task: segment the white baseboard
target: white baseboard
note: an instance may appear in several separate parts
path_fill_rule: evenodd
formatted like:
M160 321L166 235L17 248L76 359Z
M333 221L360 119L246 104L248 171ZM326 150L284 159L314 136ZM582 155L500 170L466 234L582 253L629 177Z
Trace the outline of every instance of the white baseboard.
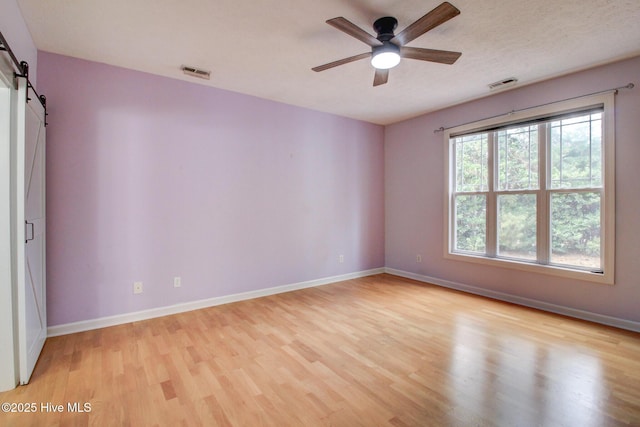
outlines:
M599 314L591 312L553 304L531 299L494 291L441 279L390 268L384 268L385 273L415 280L465 292L512 303L545 311L602 324L636 332L640 332L640 322L633 321Z
M384 273L415 280L511 303L533 308L636 332L640 332L640 322L613 317L507 294L437 278L390 268L374 269L286 285L259 290L201 300L135 312L48 327L48 337L64 335L160 317L235 302L329 284L341 281L364 277Z
M52 337L91 330L175 314L235 302L303 289L313 287L384 273L384 268L374 269L302 282L259 290L235 294L195 301L124 314L53 326L48 328L48 337Z

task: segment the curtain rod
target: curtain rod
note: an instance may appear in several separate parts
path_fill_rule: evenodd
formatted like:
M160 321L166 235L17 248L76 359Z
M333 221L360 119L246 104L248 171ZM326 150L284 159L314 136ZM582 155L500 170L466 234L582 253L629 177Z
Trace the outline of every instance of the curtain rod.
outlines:
M13 66L17 69L18 73L14 73L16 77L22 77L27 79L27 88L32 90L44 109L45 116L44 125L47 126L47 116L46 97L38 94L35 88L31 83L29 79L29 64L25 61L19 61L11 49L2 32L0 32L0 51L6 51L10 57ZM32 99L27 96L27 103Z
M534 106L510 111L510 112L497 115L453 126L445 127L441 127L434 130L434 133L444 132L444 131L461 126L462 126L480 121L511 115L520 112L544 106L553 104L559 102L567 101L575 99L604 93L609 92L613 92L617 93L620 89L632 89L636 86L632 83L627 84L627 85L605 90L600 91L584 95L577 96Z

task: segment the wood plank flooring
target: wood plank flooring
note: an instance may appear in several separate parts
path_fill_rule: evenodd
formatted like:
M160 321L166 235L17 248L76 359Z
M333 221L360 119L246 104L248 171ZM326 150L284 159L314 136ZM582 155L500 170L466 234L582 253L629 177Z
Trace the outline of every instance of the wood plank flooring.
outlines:
M30 384L0 395L0 402L36 405L36 413L0 413L1 426L440 426L640 426L640 334L558 316L383 274L344 282L145 321L48 339Z

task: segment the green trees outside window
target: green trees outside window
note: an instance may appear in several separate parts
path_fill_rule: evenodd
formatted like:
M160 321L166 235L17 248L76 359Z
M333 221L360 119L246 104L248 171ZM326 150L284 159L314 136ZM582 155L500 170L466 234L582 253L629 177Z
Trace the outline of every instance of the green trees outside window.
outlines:
M602 108L532 122L452 137L450 141L454 158L454 176L451 202L453 206L453 251L543 264L564 265L580 269L599 270L602 266L601 232L602 228L603 160Z

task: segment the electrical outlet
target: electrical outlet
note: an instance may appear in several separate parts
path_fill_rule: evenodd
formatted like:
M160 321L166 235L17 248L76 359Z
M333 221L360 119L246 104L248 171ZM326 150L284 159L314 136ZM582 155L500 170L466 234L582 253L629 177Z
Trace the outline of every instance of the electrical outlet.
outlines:
M422 261L422 256L419 254L417 254L416 257L416 261L417 263L421 263Z
M181 277L174 277L173 284L174 288L178 288L181 287Z
M133 293L135 294L139 294L143 293L143 283L141 282L134 282L133 287Z
M340 254L339 257L339 263L344 263L344 255Z

